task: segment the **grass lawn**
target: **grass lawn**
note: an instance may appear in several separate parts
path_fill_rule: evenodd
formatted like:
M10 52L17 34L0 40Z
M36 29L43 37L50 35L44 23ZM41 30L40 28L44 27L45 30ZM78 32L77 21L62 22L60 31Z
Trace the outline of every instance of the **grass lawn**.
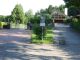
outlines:
M46 35L43 40L37 39L36 35L33 33L32 36L32 43L33 43L42 44L40 43L46 44L50 44L54 43L53 36L53 31L52 27L47 27Z

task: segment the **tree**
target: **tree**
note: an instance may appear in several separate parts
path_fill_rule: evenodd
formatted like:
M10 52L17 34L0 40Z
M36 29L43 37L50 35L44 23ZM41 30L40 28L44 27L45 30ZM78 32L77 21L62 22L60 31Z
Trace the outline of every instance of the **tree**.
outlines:
M68 14L69 16L73 16L71 23L71 26L75 29L80 31L80 16L77 15L80 15L80 0L64 0L66 4L66 6L68 9ZM76 18L77 18L77 19L76 20ZM76 21L77 21L77 22L76 23Z
M9 24L12 20L12 16L10 14L9 16L5 16L5 22L9 22Z
M77 10L75 7L69 7L68 10L68 15L71 16L75 16L79 14L78 8Z
M53 23L52 20L52 15L48 14L46 14L44 15L46 24L47 26L49 23Z
M61 11L60 12L64 13L65 5L61 5L57 8Z
M13 22L18 23L24 23L25 21L25 14L24 14L22 6L19 4L17 4L13 10L11 15L13 20Z
M66 4L67 7L69 7L73 6L77 8L80 8L80 0L64 0Z
M71 16L75 16L79 14L80 14L80 0L64 0L66 4L66 6L68 9L69 15Z
M0 21L4 22L5 20L5 16L1 15L0 16Z
M48 9L47 7L47 12L50 14L54 13L53 12L54 7L51 5L49 5Z
M26 18L26 22L25 20L26 23L32 19L33 18L33 14L32 10L28 10L25 14Z
M69 16L74 16L80 14L80 0L64 0L66 4L67 9L68 7L68 12Z

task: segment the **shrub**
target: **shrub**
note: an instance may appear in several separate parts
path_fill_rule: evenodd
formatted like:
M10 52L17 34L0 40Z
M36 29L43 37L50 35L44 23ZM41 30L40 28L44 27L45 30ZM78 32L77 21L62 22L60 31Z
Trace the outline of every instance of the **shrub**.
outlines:
M4 27L3 26L2 22L0 22L0 28Z
M63 21L65 24L69 24L71 21L71 19L67 19Z
M33 29L34 34L36 34L36 37L39 39L41 39L42 35L42 27L38 26L35 26ZM46 33L46 29L44 27L43 29L43 37L45 37Z
M4 28L2 27L8 23L2 22L0 20L0 28Z
M10 29L10 24L6 24L8 25L3 25L3 28L6 29Z
M80 30L80 23L78 19L77 18L73 18L71 23L71 27L75 29L76 30Z

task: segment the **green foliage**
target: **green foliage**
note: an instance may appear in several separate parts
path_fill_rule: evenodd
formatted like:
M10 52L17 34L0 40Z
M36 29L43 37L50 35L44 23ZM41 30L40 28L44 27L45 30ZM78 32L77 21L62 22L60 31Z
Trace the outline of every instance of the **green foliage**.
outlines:
M48 26L49 23L53 23L53 11L54 13L57 9L58 12L58 10L62 13L64 14L64 10L65 6L63 5L58 6L60 7L54 7L51 5L49 5L49 7L45 9L41 9L40 11L35 14L34 19L31 20L38 21L38 23L40 18L36 18L39 16L44 16L46 21L45 21Z
M41 39L42 32L41 34L42 31L40 30L42 30L41 27L37 26L36 25L33 29L34 34L36 34L37 38L40 39Z
M0 15L0 21L4 21L3 22L5 21L5 16Z
M65 5L60 5L58 8L61 13L64 13Z
M66 25L67 24L71 23L71 19L66 19L63 21Z
M40 43L47 44L52 44L56 42L53 40L53 30L52 26L47 26L46 29L46 31L44 39L42 40L38 38L37 38L36 34L32 33L32 43L33 43L42 44Z
M69 7L68 10L68 15L71 16L75 16L79 14L80 13L78 8L73 7Z
M53 23L52 16L49 14L45 14L45 18L46 22L45 20L47 26L49 23Z
M0 24L0 28L3 28L3 25L1 21Z
M10 23L12 20L12 16L10 14L9 16L5 16L5 22L6 22Z
M47 7L47 12L50 14L54 13L53 12L54 7L51 5L49 5L48 9Z
M42 32L43 32L43 36L44 38L46 34L46 30L47 29L43 28L43 31L42 31L42 27L38 26L35 26L33 29L34 34L36 34L36 37L39 39L43 38L42 37Z
M69 7L73 6L79 8L80 8L80 0L64 0L66 4L67 7Z
M80 22L77 18L73 18L71 23L71 27L72 27L76 30L80 31Z
M1 22L0 20L0 28L3 28L4 25L8 25L7 24L6 22Z
M68 15L71 16L75 16L79 14L80 14L80 0L64 0L66 4L66 6L68 9Z
M39 15L35 15L34 18L31 18L30 22L34 24L40 24L40 21L41 19Z
M66 4L67 9L68 7L68 12L69 16L74 16L80 14L80 0L64 0Z
M25 24L26 23L33 19L33 14L32 10L28 10L25 14L26 18Z
M71 27L75 29L75 30L79 30L80 32L80 16L79 16L76 15L80 15L80 0L64 0L66 4L66 7L68 7L68 12L69 16L73 16L71 24ZM78 18L73 18L75 17L77 16L77 17Z
M18 23L24 23L26 18L25 19L25 14L24 14L22 6L19 4L17 4L13 10L12 13L11 17L12 15L13 22Z

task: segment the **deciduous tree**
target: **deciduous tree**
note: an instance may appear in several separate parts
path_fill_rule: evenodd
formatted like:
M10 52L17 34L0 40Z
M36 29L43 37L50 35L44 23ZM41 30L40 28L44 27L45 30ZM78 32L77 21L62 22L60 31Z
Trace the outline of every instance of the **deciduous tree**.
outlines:
M11 17L12 15L13 22L18 23L24 23L25 21L25 14L24 14L22 6L19 4L17 4L13 10L12 13Z

